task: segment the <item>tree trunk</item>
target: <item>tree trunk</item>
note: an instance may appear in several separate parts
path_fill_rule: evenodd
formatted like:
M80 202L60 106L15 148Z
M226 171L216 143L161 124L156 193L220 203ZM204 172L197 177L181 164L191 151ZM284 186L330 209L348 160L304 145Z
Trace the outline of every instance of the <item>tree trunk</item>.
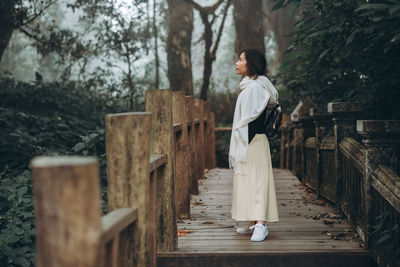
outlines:
M14 8L13 1L9 0L5 0L7 1L1 1L0 6L0 62L3 54L9 43L14 27L14 22L13 18Z
M176 91L184 91L186 95L193 95L193 87L191 61L191 41L193 26L193 10L192 5L184 0L168 0L169 20L169 28L167 44L168 75L171 90Z
M154 38L155 62L155 88L158 89L159 87L159 70L160 62L159 64L158 45L158 32L156 22L156 1L154 0L153 3L153 32Z
M273 11L272 12L272 8L275 4L275 2L267 2L267 13L269 28L273 31L275 39L277 45L276 58L278 64L282 64L286 57L285 53L289 46L290 38L286 36L291 33L293 29L295 21L295 17L298 12L297 11L293 12L289 6ZM293 14L289 15L291 11Z
M237 54L243 49L250 48L259 50L265 54L264 35L263 15L263 11L262 7L263 5L263 0L234 0L234 17L236 33L235 47L235 51Z
M209 22L208 18L210 14L216 12L216 9L220 6L223 1L216 2L213 6L207 7L203 7L199 5L192 1L192 3L199 12L204 26L204 36L205 46L204 61L203 78L203 82L200 95L200 99L207 100L207 94L209 86L211 76L212 72L212 66L213 62L216 58L216 53L221 38L222 32L227 14L229 8L232 0L228 0L223 13L223 17L218 31L216 40L212 48L213 36L212 25L214 21L215 13L213 19Z
M209 83L212 72L212 66L213 60L216 57L212 58L210 52L212 43L213 33L211 26L212 26L208 21L208 14L203 13L205 14L201 14L205 29L204 28L205 50L204 59L203 80L200 97L200 99L206 100L207 98L207 92L209 87Z

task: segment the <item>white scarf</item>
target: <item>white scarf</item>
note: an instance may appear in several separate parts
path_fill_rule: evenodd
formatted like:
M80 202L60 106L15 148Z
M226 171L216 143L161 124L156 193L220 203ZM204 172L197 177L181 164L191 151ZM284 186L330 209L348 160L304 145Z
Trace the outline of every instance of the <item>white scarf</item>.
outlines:
M240 83L239 87L241 91L237 99L234 115L232 129L229 152L229 167L234 169L235 172L247 174L246 166L248 143L248 123L254 120L263 112L271 98L269 105L277 104L278 96L278 92L266 76L259 76L255 79L252 79L246 76Z

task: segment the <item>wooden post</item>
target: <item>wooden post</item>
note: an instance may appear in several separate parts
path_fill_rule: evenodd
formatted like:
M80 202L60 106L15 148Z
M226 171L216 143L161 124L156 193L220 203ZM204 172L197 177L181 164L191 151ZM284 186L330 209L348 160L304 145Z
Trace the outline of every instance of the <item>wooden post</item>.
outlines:
M297 176L301 181L301 155L303 142L304 142L301 128L301 124L299 122L299 111L303 104L304 103L300 100L295 109L291 112L290 117L291 120L293 124L294 129L293 130L293 138L292 145L293 143L292 149L293 147L292 154L292 170L296 177Z
M32 160L30 165L33 173L33 188L36 231L36 246L37 252L36 261L38 267L48 267L52 266L67 267L92 267L101 266L101 246L100 241L102 229L101 222L99 179L99 167L96 159L91 157L37 157Z
M195 136L196 144L196 148L195 152L197 155L197 178L199 179L203 179L205 165L204 162L204 132L203 111L203 106L202 100L198 99L194 99L195 109L195 117L198 121L198 125L195 126L199 127L196 130L196 138Z
M313 120L315 127L315 140L316 162L315 162L317 173L317 177L315 177L316 184L315 187L317 197L320 197L322 189L321 190L322 181L326 178L323 177L322 162L322 155L321 148L322 140L327 137L333 137L333 131L332 114L327 112L326 107L321 107L319 108L315 107L311 107L309 113L310 111L310 116ZM334 202L337 201L332 197L328 198L326 195L324 196Z
M120 208L138 208L138 219L136 225L132 225L123 232L120 237L120 243L119 266L149 266L150 260L149 250L150 250L148 227L147 228L150 206L150 190L149 167L150 143L151 117L151 113L123 113L109 115L105 116L106 136L106 143L108 187L108 206L110 211Z
M208 149L207 158L209 159L208 164L209 162L208 169L212 169L216 167L216 161L215 142L215 117L213 112L209 112L208 122L209 126L209 138Z
M280 168L283 169L285 168L286 143L286 130L287 114L283 114L281 130L281 136L280 155Z
M362 197L365 204L361 221L361 228L365 237L365 242L369 247L369 239L372 231L370 223L374 218L375 215L371 213L371 176L373 172L380 164L384 164L394 170L400 170L400 140L398 137L400 134L400 120L357 120L357 131L361 137L365 150L364 182L363 184L364 188L363 190L364 194Z
M175 150L175 186L176 208L176 213L179 219L186 219L190 218L190 201L189 186L188 153L188 139L187 122L185 97L185 93L182 91L174 91L172 97L173 123L178 123L182 125L181 135L176 139Z
M203 148L202 153L203 151L204 164L204 168L208 170L209 169L209 163L208 152L210 139L209 132L209 123L208 119L209 111L209 105L208 101L202 100L203 108L202 114L204 129L203 135L204 137Z
M343 182L342 177L343 176L342 169L342 161L341 154L339 149L339 145L344 137L355 137L356 133L356 120L362 118L362 104L360 103L330 102L327 106L328 113L332 113L332 119L334 126L333 132L334 136L335 144L335 150L334 161L336 173L336 207L339 212L341 205L342 194L343 196L342 187Z
M172 94L170 90L156 90L146 90L146 111L153 113L152 120L151 147L151 153L167 154L167 162L164 171L163 177L157 181L157 251L174 251L177 247L177 233L176 214L175 187L174 166L175 162L174 155L174 137L172 113Z
M292 151L291 150L292 132L292 125L291 123L287 125L286 131L286 135L285 139L287 143L286 144L286 155L285 163L286 169L289 169L290 171L291 167L290 160Z
M311 108L315 106L310 97L306 97L306 98L303 102L302 106L299 108L298 113L298 117L300 125L300 134L302 137L302 144L300 147L300 152L301 156L300 163L301 161L300 173L301 179L304 184L306 181L305 173L306 171L306 166L305 153L304 144L306 140L310 137L315 136L315 128L309 114L310 107Z
M190 190L190 194L198 195L198 185L196 164L197 160L196 145L195 136L194 113L194 96L186 96L186 106L185 104L186 109L187 119L189 124L188 131L188 164L189 172Z
M157 184L158 176L160 172L156 169L150 173L150 200L149 217L148 222L149 228L149 232L150 254L150 265L148 266L154 267L156 266L157 254L157 239L156 235L157 231Z
M105 256L105 261L104 265L108 267L116 267L120 265L118 265L119 257L119 249L120 235L117 235L114 239L106 244L106 252L108 252Z

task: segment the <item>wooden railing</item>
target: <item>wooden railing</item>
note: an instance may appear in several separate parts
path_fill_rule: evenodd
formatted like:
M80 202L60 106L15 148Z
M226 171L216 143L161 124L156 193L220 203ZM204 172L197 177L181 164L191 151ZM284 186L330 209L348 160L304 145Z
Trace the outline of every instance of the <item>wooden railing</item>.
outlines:
M183 92L172 92L168 90L147 90L146 95L146 112L113 114L107 115L105 120L108 191L108 207L109 213L101 218L98 161L92 157L38 157L30 161L33 175L37 249L37 266L156 266L156 251L174 251L177 247L177 218L190 218L190 194L199 192L197 180L203 177L204 168L215 168L214 116L208 109L208 103L201 100L194 100L193 96L185 96Z
M376 260L385 266L388 262L394 266L399 265L400 257L399 253L400 191L400 179L397 174L400 170L400 121L359 120L364 117L360 103L329 103L326 109L317 108L308 97L291 117L296 119L289 121L282 127L281 162L281 168L286 168L292 170L294 174L308 186L316 191L317 195L335 203L337 208L350 220L367 246L376 252Z

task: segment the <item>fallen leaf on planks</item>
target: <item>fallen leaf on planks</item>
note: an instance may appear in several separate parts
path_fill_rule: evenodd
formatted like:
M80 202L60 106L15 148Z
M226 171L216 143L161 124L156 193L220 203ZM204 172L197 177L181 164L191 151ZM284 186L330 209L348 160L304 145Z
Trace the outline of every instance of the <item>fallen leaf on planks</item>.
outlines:
M329 212L327 213L328 217L328 218L333 219L340 219L341 215L340 217L340 214L338 214Z
M191 202L191 207L200 205L204 205L204 203L203 202L195 201L196 202Z
M201 224L214 224L214 222L210 221L206 221Z
M336 222L333 220L327 219L323 219L323 221L322 222L327 225L329 224L333 224Z
M178 230L178 236L181 237L182 237L190 233L194 232L196 231L190 230Z

